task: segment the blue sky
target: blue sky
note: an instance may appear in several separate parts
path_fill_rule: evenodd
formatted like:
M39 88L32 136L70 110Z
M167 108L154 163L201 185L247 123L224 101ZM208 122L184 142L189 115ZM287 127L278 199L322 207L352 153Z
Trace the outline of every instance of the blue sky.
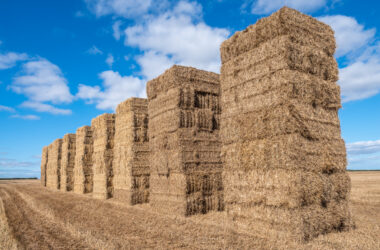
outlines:
M350 169L380 169L380 30L380 1L315 0L274 0L270 1L258 0L173 1L133 0L68 0L62 1L40 0L1 0L0 6L0 177L39 177L41 148L67 133L75 133L77 128L91 123L91 119L104 112L113 112L118 103L132 96L145 97L145 82L161 73L175 63L218 72L220 67L219 48L220 43L237 31L244 28L285 5L298 9L331 25L335 29L338 48L335 55L339 64L343 106L339 113L342 127L342 135L346 142Z

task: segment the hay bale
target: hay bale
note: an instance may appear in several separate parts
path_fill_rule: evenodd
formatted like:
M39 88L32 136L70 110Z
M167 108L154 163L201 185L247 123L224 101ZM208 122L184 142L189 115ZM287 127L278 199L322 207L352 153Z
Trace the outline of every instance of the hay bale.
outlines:
M284 8L266 18L262 19L242 32L238 32L221 45L222 66L221 71L221 107L223 111L220 118L221 128L220 135L222 143L221 155L224 165L222 177L226 210L233 219L234 225L255 233L273 234L274 237L284 236L303 241L324 233L346 230L351 224L348 202L350 189L350 180L346 172L346 150L341 135L338 113L340 106L340 90L336 82L338 78L337 64L333 56L335 49L334 35L331 28L315 19L288 8Z
M150 178L150 204L159 211L181 215L190 215L200 213L206 213L211 210L223 210L223 203L222 166L220 157L219 120L221 110L219 104L220 87L218 74L181 66L174 66L163 74L147 83L149 124L150 162L151 173Z
M40 177L41 184L42 186L46 186L46 175L48 159L48 147L46 146L42 148L41 163L41 179Z
M91 126L93 133L93 197L100 199L107 199L113 197L113 170L112 166L113 156L114 141L115 127L115 115L106 113L92 119Z
M60 175L61 159L62 139L56 139L53 143L48 146L49 158L47 166L47 187L55 189L60 189L61 176Z
M114 174L114 198L127 202L132 205L140 203L147 203L149 200L149 178L150 174L149 165L149 149L148 126L148 103L147 99L139 98L130 98L117 106L115 120L115 137L113 166Z
M76 135L74 134L66 134L63 138L62 147L61 172L61 191L72 191L74 187L74 172L76 145L75 141L76 139Z
M74 192L79 194L92 193L93 189L93 134L92 130L90 126L84 126L77 129L75 139L75 164L73 172L74 172Z

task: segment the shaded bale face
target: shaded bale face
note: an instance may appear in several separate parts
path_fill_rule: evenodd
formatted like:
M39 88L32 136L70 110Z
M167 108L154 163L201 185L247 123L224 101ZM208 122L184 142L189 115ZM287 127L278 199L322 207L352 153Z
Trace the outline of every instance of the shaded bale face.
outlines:
M47 172L47 186L54 189L60 189L61 178L61 174L60 170L61 166L62 143L62 139L56 139L53 143L48 146L49 158L47 166L48 171Z
M64 191L72 191L74 186L74 167L75 163L76 145L76 135L74 134L68 134L63 137L62 147L61 172L61 190Z
M114 173L114 197L132 205L140 203L147 203L149 200L149 178L150 174L149 163L149 154L148 121L148 104L147 99L137 98L131 98L118 105L116 110L115 125L115 141L113 165Z
M103 114L93 119L91 126L93 133L93 197L103 199L109 198L113 196L113 170L112 166L113 156L114 141L115 127L115 114Z
M48 155L48 147L46 146L44 147L43 148L41 158L41 184L42 186L46 186L47 184L47 173Z
M158 209L182 215L189 215L223 209L223 194L221 190L221 169L219 131L220 108L219 99L220 88L218 75L188 67L174 66L162 75L152 80L147 83L149 124L149 139L151 154L150 162L151 174L151 204Z
M224 199L227 210L234 218L236 224L249 230L255 231L259 228L277 235L286 234L290 237L302 240L307 240L320 234L338 230L343 230L349 226L350 216L347 201L349 197L350 181L346 171L346 151L344 142L341 138L340 123L337 112L340 107L340 90L336 82L338 78L337 64L333 56L335 49L334 35L330 27L310 17L288 8L284 8L269 17L262 19L242 32L238 32L222 44L221 49L222 62L221 75L221 107L223 111L220 119L222 148Z
M92 130L90 126L85 126L80 128L76 132L76 144L75 155L74 178L74 192L83 194L84 193L91 193L93 189L93 141Z

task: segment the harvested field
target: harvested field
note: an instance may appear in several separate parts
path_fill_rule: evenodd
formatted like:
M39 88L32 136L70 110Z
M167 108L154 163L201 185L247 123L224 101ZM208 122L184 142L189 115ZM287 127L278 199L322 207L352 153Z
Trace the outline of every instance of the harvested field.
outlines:
M133 206L111 199L105 201L92 198L90 194L82 195L71 193L63 193L53 189L47 189L42 187L39 180L12 180L0 181L0 246L5 249L81 249L128 249L151 248L232 249L367 249L380 249L380 170L369 172L349 172L352 183L351 197L352 213L356 228L348 232L332 233L320 236L304 244L289 241L283 242L268 239L263 235L253 235L239 228L232 228L224 212L211 212L207 214L184 217L160 214L159 216L151 210L149 204L142 204Z

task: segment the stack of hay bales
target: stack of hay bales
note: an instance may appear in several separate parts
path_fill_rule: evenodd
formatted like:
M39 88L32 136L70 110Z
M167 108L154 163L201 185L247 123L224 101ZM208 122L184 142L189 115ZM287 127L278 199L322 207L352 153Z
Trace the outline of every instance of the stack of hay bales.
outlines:
M181 66L173 66L160 76L148 82L147 87L149 123L150 163L151 172L150 181L150 202L153 207L161 211L182 215L188 215L223 209L223 189L221 176L222 170L220 155L219 126L219 118L220 114L219 99L220 86L218 74Z
M44 186L46 186L46 175L48 159L48 147L46 146L44 147L43 148L41 158L41 184Z
M56 139L53 143L48 146L49 157L47 167L47 187L55 189L60 189L60 175L61 159L61 155L62 139Z
M115 138L113 166L114 172L114 197L127 202L132 205L140 203L147 203L149 200L149 151L148 128L148 104L147 99L137 98L131 98L119 104L116 109L115 126Z
M75 149L76 142L75 144L76 135L74 134L66 134L63 138L62 147L61 172L61 191L71 191L73 190L74 182L74 173L75 157L76 147Z
M112 167L113 155L114 140L115 128L115 114L103 114L93 119L92 120L91 127L93 131L93 169L94 173L93 182L93 197L100 199L105 199L113 197L113 171Z
M77 129L75 138L76 143L75 154L74 179L74 192L80 194L91 193L93 190L93 168L92 170L93 162L93 141L92 130L90 126L84 126Z
M350 188L350 179L346 172L346 155L345 144L341 137L338 109L340 108L340 90L337 84L338 76L337 64L333 56L335 49L334 33L329 26L289 8L284 8L269 17L262 19L242 32L238 32L222 44L221 49L222 64L221 73L221 104L223 111L221 119L222 156L224 160L223 182L226 209L233 218L235 225L254 232L294 238L298 240L307 240L320 234L348 228L350 224L350 214L348 206L348 199Z

